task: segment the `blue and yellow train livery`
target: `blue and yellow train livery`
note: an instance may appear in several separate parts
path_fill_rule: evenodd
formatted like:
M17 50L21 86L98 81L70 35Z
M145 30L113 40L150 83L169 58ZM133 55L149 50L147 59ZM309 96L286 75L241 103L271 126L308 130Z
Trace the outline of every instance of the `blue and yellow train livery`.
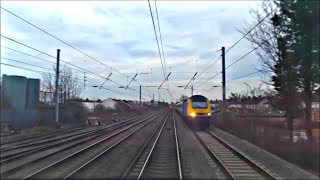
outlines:
M211 110L210 101L205 97L201 95L194 95L183 101L176 104L175 106L179 113L183 115L185 118L188 124L189 124L196 129L206 129L210 127L210 121L212 114L211 115Z

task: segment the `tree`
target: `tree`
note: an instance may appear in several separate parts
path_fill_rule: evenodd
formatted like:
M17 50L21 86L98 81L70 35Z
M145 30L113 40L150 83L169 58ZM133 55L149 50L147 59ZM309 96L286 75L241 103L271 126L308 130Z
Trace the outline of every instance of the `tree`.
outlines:
M180 99L178 100L182 101L188 99L188 96L186 95L181 95Z
M70 68L63 66L60 71L59 84L59 89L58 93L59 101L60 103L64 103L68 101L68 100L77 99L80 94L81 94L82 90L82 86L79 84L78 79L72 72ZM43 80L42 89L47 92L50 92L49 96L50 102L54 102L55 81L55 74L49 73L48 73L43 76ZM56 68L54 66L54 72Z
M281 9L277 14L276 10L275 3L268 1L264 1L262 6L263 12L253 11L258 22L262 22L255 30L250 32L246 38L257 48L257 53L262 63L264 72L271 72L272 74L269 84L274 86L276 93L276 108L284 110L287 122L287 126L290 140L292 141L293 121L294 118L299 115L300 103L297 95L298 93L299 82L298 69L298 62L294 55L291 45L293 42L293 35L290 30L291 29L283 25L289 20L282 16ZM249 31L246 28L243 33ZM263 20L266 16L267 18Z
M312 111L311 107L312 99L312 94L319 86L319 70L320 72L319 63L319 1L290 1L286 2L280 1L275 1L275 2L279 8L279 15L283 21L280 21L278 26L282 27L282 29L286 29L291 36L289 41L288 41L293 59L295 59L296 67L295 71L298 73L299 85L300 90L302 93L303 100L305 105L304 109L305 115L305 127L307 130L308 139L312 141L311 121L311 117Z

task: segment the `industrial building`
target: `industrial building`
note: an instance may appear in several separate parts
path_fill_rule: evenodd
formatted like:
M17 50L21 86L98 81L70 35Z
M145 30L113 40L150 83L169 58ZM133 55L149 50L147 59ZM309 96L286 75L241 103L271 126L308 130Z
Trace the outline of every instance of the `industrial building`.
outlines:
M1 90L1 119L0 121L2 125L7 124L16 129L30 127L34 126L39 119L38 112L38 108L40 88L40 80L38 79L27 78L23 76L9 75L3 75L2 79Z

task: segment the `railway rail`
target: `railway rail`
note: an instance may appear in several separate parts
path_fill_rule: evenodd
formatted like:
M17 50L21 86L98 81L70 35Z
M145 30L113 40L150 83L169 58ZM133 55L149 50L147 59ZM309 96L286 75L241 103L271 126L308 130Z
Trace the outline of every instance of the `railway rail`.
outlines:
M60 136L46 139L32 137L29 139L22 139L20 144L16 141L0 151L6 154L0 156L1 169L0 172L1 178L28 179L40 179L46 177L64 179L68 179L81 178L86 172L90 172L88 177L94 176L95 169L108 165L108 158L113 157L120 158L122 154L114 150L122 147L121 151L127 150L131 141L145 135L145 137L139 139L139 144L135 144L135 149L131 151L131 156L123 160L123 165L118 167L120 179L182 179L187 177L184 170L189 168L182 165L182 161L187 162L189 157L185 156L181 159L181 154L186 153L187 149L180 148L179 143L179 139L177 131L175 110L167 110L151 114L135 117L122 122L96 129L90 129L86 131L71 132L67 130L70 134L61 132ZM277 175L270 172L264 167L215 134L214 132L209 130L203 131L190 131L188 133L195 134L194 141L198 143L196 147L201 147L203 153L208 159L214 163L222 176L231 179L278 179ZM99 176L106 177L116 177L101 170ZM186 139L179 127L181 139ZM182 141L182 148L189 141ZM201 162L207 162L203 158ZM155 120L160 118L160 122ZM128 162L129 165L124 165Z
M44 167L34 172L27 175L22 179L30 179L47 177L58 178L67 178L81 169L94 160L103 153L113 148L118 144L136 132L141 129L161 115L162 114L155 114L151 119L147 118L142 121L139 121L123 128L94 143L87 146L52 163L51 163Z
M88 129L88 127L86 126L79 126L81 127L76 127L59 130L55 130L45 133L37 134L33 135L29 135L25 137L15 138L12 140L8 140L2 139L1 141L1 145L0 150L1 152L16 146L18 145L19 146L31 143L34 143L34 141L46 140L49 138L55 137L67 134L71 134L75 132L78 132L82 130ZM146 115L137 116L133 118L129 118L128 120L120 122L118 123L123 123L129 120L131 120L141 118L149 115L150 114Z
M4 163L12 160L26 156L32 153L34 153L45 150L51 147L55 147L56 146L61 145L74 141L89 137L97 136L109 129L111 129L124 126L139 120L141 117L135 117L121 122L104 127L96 129L91 130L72 133L69 133L71 134L65 136L55 137L43 140L34 141L26 144L26 143L19 144L18 146L13 146L6 148L1 151L0 162L0 163ZM142 118L146 117L150 117L153 115L143 116Z
M135 122L142 118L140 118L132 118L128 120L118 123L104 127L99 129L91 130L87 132L83 132L77 133L79 134L75 136L75 134L70 135L69 134L70 138L66 138L65 136L48 140L49 141L40 141L39 144L44 144L41 146L31 146L39 143L35 142L27 145L18 146L10 149L11 151L7 150L1 152L0 162L2 165L13 161L27 156L36 153L47 150L54 147L61 146L65 144L79 142L73 145L81 144L81 143L94 138L101 136L111 130L125 126ZM13 149L19 149L24 147L27 147L27 149L21 149L20 151L16 152L12 152ZM153 115L149 115L145 117L142 117L144 118L148 118L152 116ZM6 155L5 151L9 151Z
M1 177L9 177L29 166L31 166L49 157L73 148L86 144L90 144L84 148L82 148L82 150L87 149L112 138L119 134L128 130L133 127L137 126L142 123L149 120L152 117L156 117L160 115L161 115L161 113L157 113L152 115L141 118L138 120L132 122L132 123L119 126L110 130L107 129L93 136L81 139L82 140L72 142L65 146L55 151L51 151L49 147L45 147L49 149L49 153L45 154L41 156L35 156L35 158L30 160L29 156L27 156L28 162L23 159L18 159L24 163L17 165L16 160L12 163L16 164L8 168L8 165L4 166L3 167L3 163L1 163L2 168L1 169ZM99 141L95 140L99 137L101 137ZM90 142L93 141L93 144L87 142ZM106 136L108 137L103 137Z
M217 136L211 131L208 130L204 132L195 132L196 136L208 153L220 166L227 176L231 179L255 179L253 180L260 179L277 179L276 175L273 174L261 165L257 163L252 159L235 148L233 146Z
M156 131L153 134L148 140L147 142L141 149L134 160L125 172L122 177L122 179L154 179L161 178L178 179L182 179L182 173L181 166L178 140L176 128L175 123L174 112L170 112L172 113L172 117L167 116L161 127Z

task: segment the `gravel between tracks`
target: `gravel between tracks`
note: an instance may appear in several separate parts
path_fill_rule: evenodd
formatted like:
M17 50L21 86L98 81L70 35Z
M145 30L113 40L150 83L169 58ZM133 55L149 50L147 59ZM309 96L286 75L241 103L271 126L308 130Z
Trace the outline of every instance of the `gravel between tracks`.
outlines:
M257 162L265 167L275 174L279 177L285 179L320 179L319 177L315 176L308 172L303 170L300 168L274 155L248 142L230 134L217 128L211 128L210 130L216 135L231 144L236 148L238 149L250 157L252 157Z
M219 168L218 166L207 153L195 136L192 131L187 125L184 121L179 114L175 113L177 127L177 131L180 149L183 175L183 179L224 179L226 178L223 172Z
M11 178L20 178L24 177L24 175L28 174L49 164L56 161L56 160L66 156L69 154L89 145L111 134L113 132L110 132L95 139L84 143L75 147L63 151L41 160L26 167L25 167L17 172L9 175L8 177ZM38 158L42 156L46 156L47 154L55 152L64 147L61 147L57 146L49 150L35 154L29 156L20 160L12 162L13 163L6 164L6 166L1 167L1 171L4 171L5 169L9 169L23 163L24 164L31 161L36 158ZM2 176L3 178L3 174L1 174Z
M130 165L130 164L138 153L140 149L144 144L150 136L156 129L159 124L164 119L164 115L160 115L156 119L146 126L141 130L137 132L120 144L114 149L101 156L97 161L93 162L83 169L78 173L71 177L76 179L80 178L85 179L99 179L103 178L112 179L119 179ZM95 168L89 168L93 166Z

